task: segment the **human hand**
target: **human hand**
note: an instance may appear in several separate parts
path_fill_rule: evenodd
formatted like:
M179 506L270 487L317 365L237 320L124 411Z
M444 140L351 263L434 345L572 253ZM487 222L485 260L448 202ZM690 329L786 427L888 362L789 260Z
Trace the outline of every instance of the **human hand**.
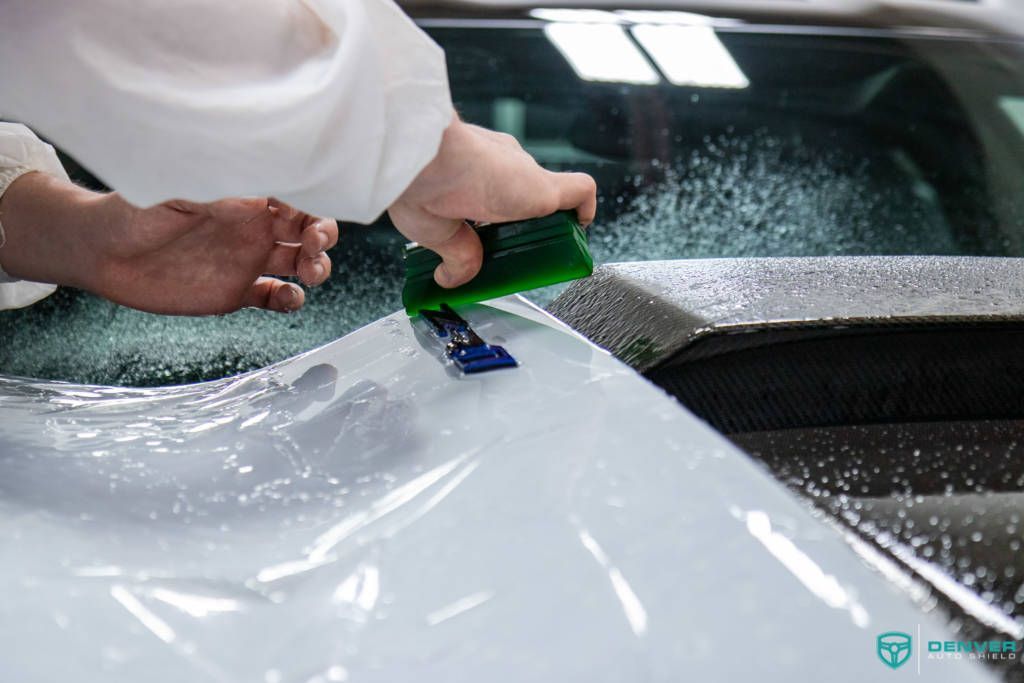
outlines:
M298 310L306 298L301 287L264 274L299 277L306 285L318 285L328 278L332 265L324 250L337 243L338 229L336 221L311 216L270 198L225 199L204 205L176 200L145 209L127 207L127 217L104 232L101 248L105 260L92 291L120 304L156 313L194 315L228 313L243 307L257 307L282 312Z
M434 272L435 280L443 287L455 287L471 280L481 269L483 253L479 237L465 221L499 222L539 217L564 209L575 209L582 226L591 223L596 211L596 184L590 176L582 173L556 173L542 169L513 137L464 123L456 119L445 132L438 154L388 210L392 221L403 235L438 253L444 259Z
M297 276L307 285L321 284L330 274L331 262L323 251L337 243L338 227L334 220L312 217L273 199L229 199L203 204L175 200L142 210L129 204L116 194L97 194L39 173L30 173L13 183L0 201L0 218L7 234L7 243L0 251L0 265L14 277L80 287L118 303L149 312L182 315L223 314L248 306L286 312L301 308L305 296L300 286L264 275Z

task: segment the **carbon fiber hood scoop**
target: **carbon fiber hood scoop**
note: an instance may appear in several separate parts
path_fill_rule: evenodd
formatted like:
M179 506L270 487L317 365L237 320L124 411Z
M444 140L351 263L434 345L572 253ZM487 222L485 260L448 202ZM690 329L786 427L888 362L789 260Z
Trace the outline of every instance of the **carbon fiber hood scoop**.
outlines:
M552 313L662 387L720 430L727 433L877 422L1024 417L1024 270L1024 264L1014 259L954 257L838 257L830 258L730 259L617 264L600 268L592 278L575 283L549 307Z
M751 258L665 261L613 264L598 267L591 278L577 281L549 306L549 311L641 372L659 365L704 336L782 329L1024 320L1024 261L1010 258L887 256L861 257Z

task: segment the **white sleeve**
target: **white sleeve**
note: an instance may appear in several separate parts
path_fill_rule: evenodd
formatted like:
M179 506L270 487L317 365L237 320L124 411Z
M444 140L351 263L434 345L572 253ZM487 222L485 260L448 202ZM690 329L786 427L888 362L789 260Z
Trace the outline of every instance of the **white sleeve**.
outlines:
M131 202L145 206L171 198L206 201L229 196L276 196L310 213L368 223L384 210L436 154L443 132L453 116L443 52L390 0L22 0L0 1L0 113L28 124L65 150Z
M40 140L24 125L0 122L0 198L15 180L25 173L36 171L43 172L65 180L69 179L53 148ZM15 280L6 275L0 267L0 310L27 306L53 293L56 289L55 285ZM3 215L0 213L0 251L6 239L2 225Z

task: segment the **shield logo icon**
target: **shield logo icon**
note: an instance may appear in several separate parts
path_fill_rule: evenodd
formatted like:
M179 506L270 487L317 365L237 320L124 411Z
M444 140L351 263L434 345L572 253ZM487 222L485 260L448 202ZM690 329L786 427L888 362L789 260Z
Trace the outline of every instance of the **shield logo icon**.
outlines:
M887 632L880 634L877 638L877 653L882 662L893 669L897 669L910 659L912 648L912 639L909 634L901 632Z

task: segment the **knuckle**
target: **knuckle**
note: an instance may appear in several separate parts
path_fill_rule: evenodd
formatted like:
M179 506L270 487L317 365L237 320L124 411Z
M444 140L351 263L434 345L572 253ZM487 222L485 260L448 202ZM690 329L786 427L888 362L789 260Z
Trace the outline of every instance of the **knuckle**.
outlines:
M503 132L496 133L498 140L506 144L512 145L513 144L518 145L518 141L516 137L508 133Z
M547 215L558 210L560 205L560 196L555 192L547 192L541 199L538 209L543 215Z

